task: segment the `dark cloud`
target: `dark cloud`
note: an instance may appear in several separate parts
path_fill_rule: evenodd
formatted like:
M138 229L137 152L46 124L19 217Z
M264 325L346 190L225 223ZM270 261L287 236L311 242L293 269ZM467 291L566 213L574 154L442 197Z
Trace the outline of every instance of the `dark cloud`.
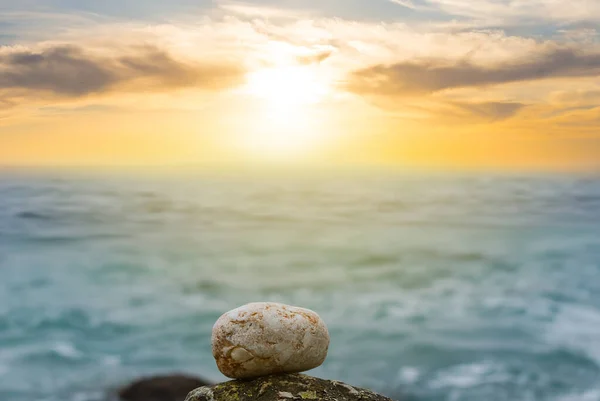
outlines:
M173 89L185 87L197 87L214 90L233 85L241 79L243 73L239 68L227 65L200 64L178 60L165 51L154 47L134 47L128 49L127 54L115 55L111 57L93 55L76 46L59 46L40 51L18 50L0 53L0 90L21 90L49 92L55 95L70 97L78 97L90 94L106 92L121 87L131 91L138 91L152 89Z
M403 62L390 65L377 65L351 73L347 87L350 91L361 94L396 96L437 92L445 89L493 85L550 78L596 76L600 75L600 53L587 53L570 48L553 48L536 54L531 54L526 58L489 66L480 65L464 60L455 61L443 60L419 60Z
M97 60L88 60L78 48L62 47L50 49L40 53L34 53L26 51L11 53L0 57L0 68L3 72L0 76L0 89L22 89L45 90L64 95L75 96L102 90L112 85L119 80L119 76Z

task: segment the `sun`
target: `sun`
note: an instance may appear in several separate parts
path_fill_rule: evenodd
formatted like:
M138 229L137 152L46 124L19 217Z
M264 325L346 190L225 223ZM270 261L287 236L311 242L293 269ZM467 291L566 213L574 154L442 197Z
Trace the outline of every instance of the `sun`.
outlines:
M272 106L281 107L295 106L315 103L321 100L327 93L329 89L328 86L313 67L303 66L287 66L260 70L249 74L246 89L250 94L273 103Z
M264 159L288 159L306 155L323 141L323 131L320 126L319 106L330 93L329 81L320 72L317 66L291 65L262 69L249 73L243 91L256 112L251 118L244 130L243 138L240 144L245 151Z

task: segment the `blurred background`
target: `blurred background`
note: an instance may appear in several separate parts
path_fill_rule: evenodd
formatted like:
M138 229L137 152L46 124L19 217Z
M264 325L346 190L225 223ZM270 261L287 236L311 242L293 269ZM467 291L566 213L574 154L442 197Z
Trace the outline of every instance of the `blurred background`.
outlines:
M141 378L182 372L212 383L223 380L211 355L210 330L220 314L251 301L275 301L313 309L326 321L332 338L328 357L312 374L372 389L401 401L600 401L600 0L0 0L0 401L107 401L123 387ZM140 397L122 401L158 401Z
M213 323L223 312L251 301L276 301L311 308L324 317L331 334L331 348L325 364L310 374L374 389L390 397L425 401L448 400L600 400L600 177L582 174L399 173L386 171L268 172L85 172L12 169L0 173L0 399L10 401L92 401L105 399L109 391L142 376L183 371L213 381L224 381L211 356L210 335Z

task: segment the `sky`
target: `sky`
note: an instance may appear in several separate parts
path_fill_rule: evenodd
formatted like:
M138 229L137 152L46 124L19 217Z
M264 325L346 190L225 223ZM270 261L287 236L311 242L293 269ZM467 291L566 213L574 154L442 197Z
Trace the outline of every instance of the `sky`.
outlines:
M600 1L592 0L232 0L0 0L0 166L233 166L262 165L389 166L401 168L599 171L600 167Z

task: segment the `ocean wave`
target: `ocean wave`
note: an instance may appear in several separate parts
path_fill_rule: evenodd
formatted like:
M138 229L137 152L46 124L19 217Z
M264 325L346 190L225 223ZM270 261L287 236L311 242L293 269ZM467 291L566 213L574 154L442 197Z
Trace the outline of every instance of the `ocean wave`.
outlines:
M31 310L23 309L18 311L14 311L6 318L9 326L16 330L26 331L32 333L46 334L50 333L71 332L96 338L111 337L117 335L123 335L131 331L132 327L124 322L111 321L104 317L100 318L92 313L83 309L76 309L74 308L52 313L36 313ZM57 352L60 353L60 345L58 345Z
M478 386L483 384L502 383L509 382L511 378L503 369L502 367L490 362L477 363L453 366L452 368L444 370L436 375L428 382L427 386L432 389L467 388Z
M403 385L413 385L419 380L423 373L416 367L406 366L401 368L398 374L397 380Z
M29 220L36 220L47 221L52 220L56 217L49 214L33 211L22 211L17 213L16 212L15 217L22 219Z
M577 391L559 395L553 399L556 401L600 401L600 389L588 389L590 390Z
M550 324L545 333L545 338L549 343L578 355L593 359L600 375L600 310L593 307L574 304L568 304L561 307L559 312L556 317Z
M99 391L91 391L87 392L77 392L69 396L69 401L112 401L113 399L103 392Z
M51 347L51 351L56 355L62 358L71 360L75 360L79 359L83 356L82 352L77 349L72 343L66 342L57 342Z
M329 357L317 374L425 401L453 400L470 401L596 401L597 379L600 375L600 283L599 209L595 207L600 181L535 177L440 178L364 177L297 182L286 178L280 182L212 177L189 180L101 178L0 182L0 366L12 369L0 376L0 389L10 389L10 400L84 401L130 374L189 369L220 379L210 352L210 329L222 312L250 301L272 300L305 306L318 311L328 324L333 339Z
M40 362L45 363L67 362L79 360L83 358L83 353L76 348L74 344L64 341L50 343L32 343L16 346L11 349L0 349L0 362L7 363L11 365L18 366L23 364Z

